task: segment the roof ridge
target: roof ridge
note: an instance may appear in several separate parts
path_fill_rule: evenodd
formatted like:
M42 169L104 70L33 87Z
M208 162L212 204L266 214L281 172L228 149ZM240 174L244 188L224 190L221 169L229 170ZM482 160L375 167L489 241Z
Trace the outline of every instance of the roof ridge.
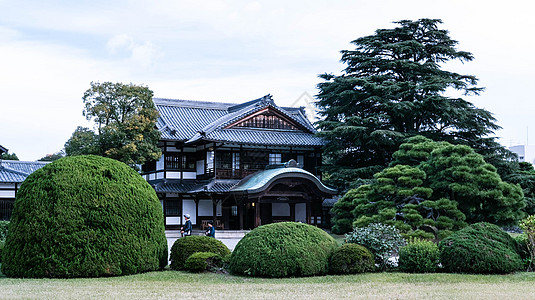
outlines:
M12 169L1 164L0 165L0 170L2 170L2 169L6 171L7 171L20 175L25 176L29 176L30 174L20 171Z
M184 107L199 108L208 109L206 108L226 110L229 108L228 107L236 105L236 103L222 102L213 101L191 100L178 99L160 98L153 98L153 102L157 105L175 106Z

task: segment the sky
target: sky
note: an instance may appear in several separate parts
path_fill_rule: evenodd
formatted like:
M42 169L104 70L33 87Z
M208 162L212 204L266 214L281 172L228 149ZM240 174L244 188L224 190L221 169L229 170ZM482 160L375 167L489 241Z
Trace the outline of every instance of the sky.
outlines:
M534 84L535 52L533 5L528 1L451 0L447 1L424 0L290 1L191 1L169 0L147 1L12 1L0 0L0 144L23 160L32 161L61 150L77 126L92 127L82 114L83 107L82 96L92 82L121 82L148 86L154 93L154 97L240 103L270 94L279 106L308 106L318 92L316 85L322 81L317 76L324 73L340 74L344 67L340 60L340 50L352 49L351 41L363 36L372 35L377 28L394 28L393 21L435 18L443 20L442 29L447 29L453 39L458 41L457 49L473 53L475 60L465 63L448 63L442 68L459 73L475 75L485 90L480 96L464 97L470 102L493 113L502 129L494 133L503 145L535 144L535 103L532 99L532 88Z

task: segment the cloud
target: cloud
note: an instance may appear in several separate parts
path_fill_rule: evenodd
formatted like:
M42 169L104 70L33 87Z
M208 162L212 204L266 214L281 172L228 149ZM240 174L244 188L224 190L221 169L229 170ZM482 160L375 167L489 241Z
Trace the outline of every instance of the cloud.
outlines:
M119 34L114 36L109 39L106 45L107 50L110 55L116 55L124 52L129 60L137 66L145 68L151 67L154 63L157 58L161 56L159 52L152 42L148 41L140 43L135 42L133 38L126 34Z

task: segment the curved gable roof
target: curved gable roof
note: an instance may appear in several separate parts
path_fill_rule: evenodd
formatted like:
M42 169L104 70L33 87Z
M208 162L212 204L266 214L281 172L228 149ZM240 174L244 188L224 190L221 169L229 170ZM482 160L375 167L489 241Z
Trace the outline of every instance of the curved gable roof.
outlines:
M241 192L249 194L254 194L259 193L267 189L274 181L285 178L302 178L311 181L323 194L333 195L337 194L337 191L324 185L318 178L311 173L298 167L293 167L285 164L277 168L267 169L253 174L245 178L237 185L230 190L232 192Z

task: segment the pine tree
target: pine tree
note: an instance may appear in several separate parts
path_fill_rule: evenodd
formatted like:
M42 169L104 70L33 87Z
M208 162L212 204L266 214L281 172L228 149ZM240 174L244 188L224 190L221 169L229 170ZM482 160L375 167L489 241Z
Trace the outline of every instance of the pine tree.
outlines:
M379 29L372 35L352 40L355 50L343 50L341 61L347 65L342 75L324 74L319 76L326 81L319 83L318 106L323 119L318 124L321 136L326 139L325 156L327 160L326 170L329 174L330 183L347 188L356 178L370 178L389 164L393 154L405 138L421 134L433 140L468 145L495 153L493 139L486 137L499 127L491 113L475 106L462 98L450 97L445 94L447 89L459 90L466 95L478 94L484 89L476 86L477 78L472 75L464 75L442 69L444 64L450 61L470 62L473 58L472 53L456 50L457 42L449 37L448 31L437 28L442 22L436 19L422 19L415 21L405 20L397 22L398 27L391 29Z

